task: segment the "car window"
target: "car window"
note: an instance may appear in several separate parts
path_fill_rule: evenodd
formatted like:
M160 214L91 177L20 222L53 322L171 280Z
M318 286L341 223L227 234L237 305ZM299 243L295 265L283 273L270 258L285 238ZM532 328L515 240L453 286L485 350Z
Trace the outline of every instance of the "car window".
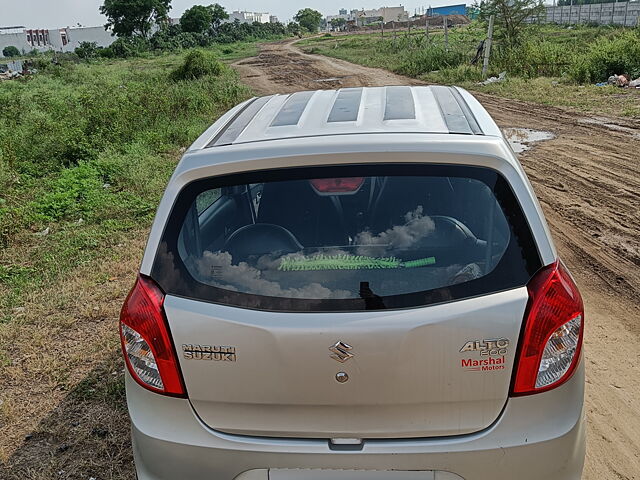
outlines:
M221 188L216 188L214 189L207 190L197 196L196 201L196 207L198 215L200 215L205 212L208 208L220 198L221 194Z
M287 309L321 310L330 305L359 305L364 309L429 304L425 292L438 293L434 298L452 299L514 287L525 283L538 256L518 205L502 177L490 170L465 167L443 169L423 167L412 175L397 174L399 168L369 172L363 167L360 176L334 175L313 177L309 170L306 178L277 178L261 182L233 183L209 189L203 182L193 201L182 201L186 214L170 223L180 247L174 262L185 275L180 280L185 285L193 281L208 300L224 297L226 303L252 307L256 302L287 305ZM207 215L202 215L202 205L207 205ZM171 242L168 238L163 244L167 250Z

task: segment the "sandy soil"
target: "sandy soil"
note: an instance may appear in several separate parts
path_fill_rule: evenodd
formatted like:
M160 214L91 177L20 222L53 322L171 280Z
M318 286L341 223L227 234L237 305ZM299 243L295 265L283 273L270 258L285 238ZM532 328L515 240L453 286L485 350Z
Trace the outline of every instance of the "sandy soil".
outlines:
M555 134L555 138L539 144L519 156L534 186L554 235L559 252L574 274L585 298L587 326L586 332L588 448L584 480L640 479L640 292L640 121L616 118L587 117L572 111L475 93L502 128L513 127L548 131ZM301 53L290 40L264 46L259 56L234 64L244 81L261 94L284 93L308 89L328 89L345 87L420 84L417 80L331 58Z

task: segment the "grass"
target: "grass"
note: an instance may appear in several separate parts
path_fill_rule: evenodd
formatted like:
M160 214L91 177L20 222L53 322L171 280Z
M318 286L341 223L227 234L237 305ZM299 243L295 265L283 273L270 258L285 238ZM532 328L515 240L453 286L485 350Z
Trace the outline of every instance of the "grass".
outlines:
M0 203L0 323L9 323L14 309L20 307L24 292L55 280L67 271L96 257L100 249L111 248L122 242L128 231L150 223L160 196L181 149L193 141L215 118L250 94L230 68L220 68L216 75L205 75L196 80L172 81L170 73L182 63L182 55L168 55L163 57L57 67L26 81L4 82L0 91L0 188L2 199Z
M53 66L28 79L0 84L0 228L0 444L0 479L98 478L103 479L129 479L133 476L116 321L123 299L132 285L148 230L162 192L183 150L221 114L252 94L227 66L193 80L174 80L170 74L185 62L183 53L131 59ZM257 45L246 42L211 48L205 56L230 61L257 53Z
M446 49L442 30L432 30L428 40L423 29L409 34L400 31L395 38L392 32L386 32L384 39L379 33L372 34L338 35L308 39L298 43L307 52L329 56L371 67L382 68L432 83L461 85L471 90L485 91L507 97L553 105L575 108L586 112L640 118L640 91L594 86L595 81L605 80L614 71L640 76L640 33L609 26L592 27L582 26L529 26L523 36L526 40L516 49L508 49L498 41L494 46L489 75L496 76L503 71L507 71L507 82L480 87L477 83L483 79L480 63L473 67L470 63L480 42L485 36L484 28L474 22L469 25L451 29Z
M594 114L635 118L640 118L640 91L631 89L622 89L612 86L600 87L593 85L576 85L559 78L551 78L542 77L533 79L512 78L503 83L496 83L482 88L472 83L461 82L461 85L471 90L476 90L518 100L529 101L552 106L568 107L582 112Z
M228 62L234 61L258 55L259 51L259 45L258 41L244 41L228 44L214 44L206 49L220 60Z

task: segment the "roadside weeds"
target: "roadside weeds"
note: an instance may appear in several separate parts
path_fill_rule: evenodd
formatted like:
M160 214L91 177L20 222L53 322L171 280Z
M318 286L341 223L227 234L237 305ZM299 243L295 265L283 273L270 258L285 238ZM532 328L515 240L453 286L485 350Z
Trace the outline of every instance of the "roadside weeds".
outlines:
M147 233L145 228L131 233L129 241L100 258L72 272L65 278L48 286L30 293L26 299L24 312L11 323L0 325L0 345L13 360L0 371L0 383L4 386L0 395L0 476L3 480L22 479L86 479L92 477L103 480L132 478L133 473L128 421L124 396L124 378L117 331L117 320L122 301L133 284ZM44 299L57 299L50 303Z

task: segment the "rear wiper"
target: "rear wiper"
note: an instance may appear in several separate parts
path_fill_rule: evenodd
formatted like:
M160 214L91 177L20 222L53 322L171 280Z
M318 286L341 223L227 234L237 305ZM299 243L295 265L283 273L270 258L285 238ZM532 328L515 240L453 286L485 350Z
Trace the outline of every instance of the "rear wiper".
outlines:
M385 309L386 307L382 298L374 293L371 289L369 282L360 282L360 288L359 293L360 297L365 301L365 305L367 310L372 310Z

